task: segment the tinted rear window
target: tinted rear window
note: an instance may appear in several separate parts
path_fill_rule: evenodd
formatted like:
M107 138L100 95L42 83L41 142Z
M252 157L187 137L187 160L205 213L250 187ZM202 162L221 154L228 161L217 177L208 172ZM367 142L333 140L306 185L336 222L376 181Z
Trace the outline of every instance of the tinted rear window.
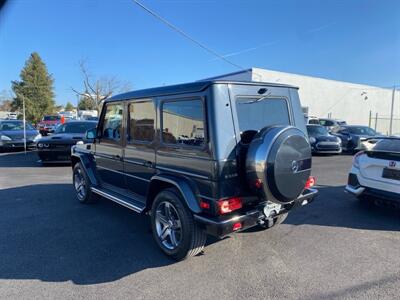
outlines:
M59 116L44 116L43 119L45 121L54 121L59 120L62 118Z
M377 143L373 149L375 151L395 152L396 152L400 153L400 139L384 139L377 142Z
M239 123L239 127L241 132L249 130L259 130L267 126L276 125L290 125L290 116L287 101L283 98L237 97L236 103L237 115Z

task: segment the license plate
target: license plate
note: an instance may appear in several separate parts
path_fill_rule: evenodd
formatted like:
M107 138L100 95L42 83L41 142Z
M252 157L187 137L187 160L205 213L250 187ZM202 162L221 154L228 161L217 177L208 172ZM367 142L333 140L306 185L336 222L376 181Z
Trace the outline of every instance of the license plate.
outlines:
M383 179L384 178L396 180L400 180L400 170L387 168L384 168L382 175Z

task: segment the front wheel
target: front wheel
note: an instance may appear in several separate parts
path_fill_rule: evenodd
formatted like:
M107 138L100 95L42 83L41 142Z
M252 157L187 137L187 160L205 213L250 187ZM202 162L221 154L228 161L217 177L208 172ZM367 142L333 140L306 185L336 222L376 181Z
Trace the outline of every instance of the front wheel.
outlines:
M85 204L93 202L95 199L95 195L92 193L89 179L84 169L81 164L82 163L76 163L73 169L73 185L75 189L76 195L76 196L79 201L80 202Z
M151 211L151 222L154 240L166 255L178 260L182 260L188 257L197 255L203 250L206 240L206 234L195 222L191 212L184 203L181 194L174 188L170 188L160 192L156 197L153 203Z

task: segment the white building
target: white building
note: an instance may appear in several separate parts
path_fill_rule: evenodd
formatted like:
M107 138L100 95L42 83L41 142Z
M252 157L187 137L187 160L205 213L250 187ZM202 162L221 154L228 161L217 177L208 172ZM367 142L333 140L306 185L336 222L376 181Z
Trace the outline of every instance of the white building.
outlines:
M381 132L387 134L390 130L390 119L393 90L371 86L302 75L280 72L257 68L251 68L251 69L219 76L212 78L219 79L226 79L248 81L258 81L283 83L293 85L299 87L299 93L302 105L309 116L324 117L328 117L345 120L348 124L365 125L369 125ZM393 133L400 133L400 91L395 91L394 112L394 118L392 128Z

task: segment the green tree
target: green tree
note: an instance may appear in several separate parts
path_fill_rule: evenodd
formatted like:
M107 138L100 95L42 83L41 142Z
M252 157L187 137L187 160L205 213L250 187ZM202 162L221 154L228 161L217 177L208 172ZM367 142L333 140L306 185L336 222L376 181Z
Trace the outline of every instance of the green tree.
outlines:
M12 105L17 110L22 111L23 105L23 101L25 101L26 118L31 121L36 122L40 120L43 115L52 113L55 105L53 87L54 80L49 73L45 64L40 57L38 53L33 52L30 56L20 74L20 81L12 81L12 88L15 94Z
M74 106L69 102L68 101L65 107L65 111L72 111L74 108Z
M90 97L82 96L81 97L78 104L78 109L81 110L94 110L98 109L97 105L94 99Z

